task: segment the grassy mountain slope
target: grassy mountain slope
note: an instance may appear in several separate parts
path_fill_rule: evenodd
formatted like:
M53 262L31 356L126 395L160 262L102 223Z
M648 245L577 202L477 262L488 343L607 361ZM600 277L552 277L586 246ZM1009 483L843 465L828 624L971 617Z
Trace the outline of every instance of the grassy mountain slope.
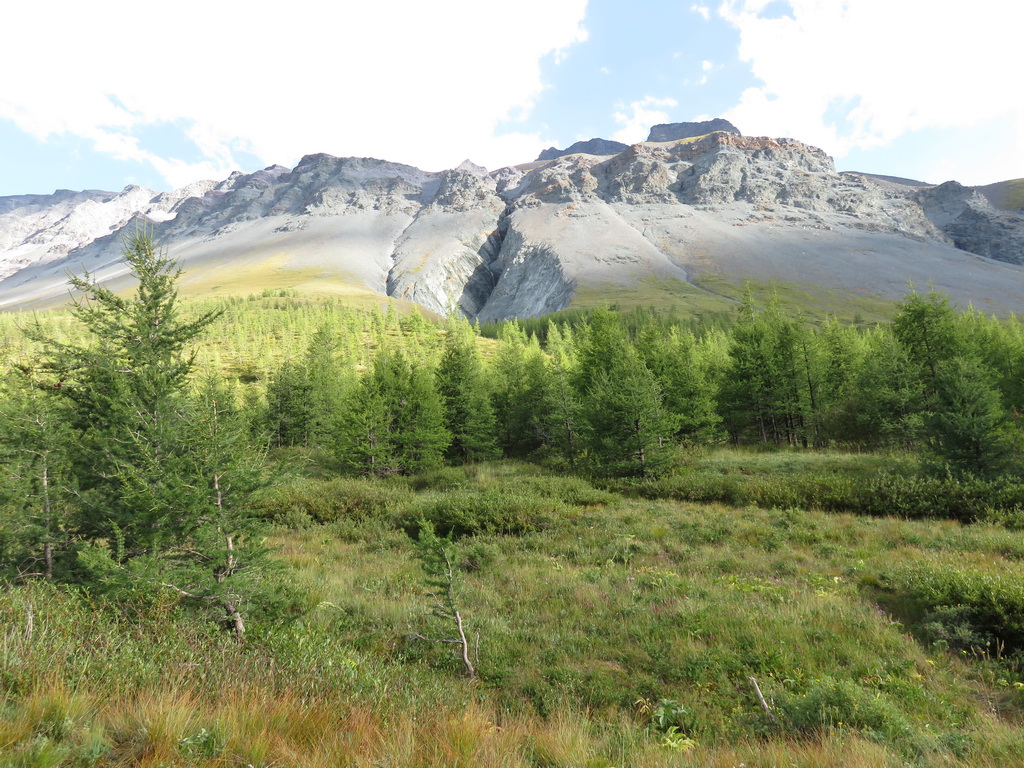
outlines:
M1024 207L1024 179L1014 179L975 188L986 196L993 205L1004 210L1021 211Z

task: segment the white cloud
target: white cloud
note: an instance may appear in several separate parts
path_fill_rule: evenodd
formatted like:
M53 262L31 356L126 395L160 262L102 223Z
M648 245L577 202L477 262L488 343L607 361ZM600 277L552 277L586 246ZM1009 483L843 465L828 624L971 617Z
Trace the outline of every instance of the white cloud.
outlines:
M696 84L703 85L709 81L709 74L714 68L714 63L708 60L702 60L701 65L702 75Z
M691 12L696 13L702 17L704 21L710 21L710 7L695 4L690 7Z
M675 99L646 96L643 100L631 102L628 107L632 114L622 111L616 111L613 116L615 121L623 127L613 134L612 138L617 141L630 144L640 142L645 140L652 125L669 122L669 114L657 107L674 107L678 105Z
M1013 9L1003 0L976 0L968 6L924 0L845 0L789 0L787 14L776 18L761 18L767 0L726 0L719 9L720 15L740 31L739 55L764 85L746 90L737 105L724 115L747 133L798 137L840 157L853 148L883 147L902 135L921 129L963 127L1012 119L1018 127L1015 146L1006 148L1005 163L1024 174L1024 107L1019 80L1019 26L1012 21Z
M512 14L504 6L472 0L453 0L326 4L305 0L273 5L183 0L168 6L113 0L97 4L58 0L48 4L17 4L5 13L6 38L0 57L5 77L0 86L0 115L41 140L57 134L73 134L91 140L99 151L152 164L175 186L201 176L221 177L236 166L235 153L244 149L267 163L289 163L310 152L383 157L433 170L458 164L469 151L474 161L494 168L530 156L549 143L545 137L523 133L494 137L496 127L505 120L526 117L544 87L539 63L548 54L559 60L571 46L587 39L582 23L587 0L520 0ZM144 149L133 133L141 127L182 122L204 158L199 163L189 164L149 145Z

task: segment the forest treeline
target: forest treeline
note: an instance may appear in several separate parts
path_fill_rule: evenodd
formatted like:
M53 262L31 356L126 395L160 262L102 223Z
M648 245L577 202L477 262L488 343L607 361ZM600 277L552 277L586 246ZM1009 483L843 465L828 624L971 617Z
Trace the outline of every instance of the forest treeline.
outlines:
M678 448L723 443L809 448L900 449L924 454L939 475L992 477L1009 471L1020 445L1019 412L1023 395L1024 327L1015 319L1003 320L953 308L944 294L911 290L891 323L865 328L828 321L815 328L787 314L776 300L760 311L748 292L729 327L693 328L646 311L624 317L606 309L579 315L570 323L548 323L540 339L513 320L502 325L487 355L481 352L477 329L461 318L447 319L442 333L430 333L420 315L382 315L365 327L318 328L303 354L270 372L264 395L251 401L251 424L275 446L305 446L329 453L352 472L380 475L413 473L437 464L505 457L540 459L566 468L608 476L654 476L672 464ZM374 352L366 355L352 335L372 335Z
M8 578L55 578L118 590L167 590L204 607L243 637L245 596L265 587L273 567L254 532L262 525L252 495L272 482L265 454L274 449L299 446L327 459L338 472L380 477L413 475L439 467L507 457L544 462L548 467L603 478L655 477L671 469L686 449L725 442L797 448L895 448L922 454L938 476L986 480L1011 471L1020 448L1024 330L1020 323L956 310L937 292L908 292L893 322L865 329L829 321L815 329L792 317L774 300L760 310L748 291L731 325L698 328L649 311L626 317L604 309L545 326L542 341L513 320L503 325L492 342L461 316L433 324L418 313L341 311L306 334L263 335L262 348L301 344L300 353L271 364L207 354L197 366L196 345L215 341L212 329L266 324L272 309L234 299L218 307L183 307L176 294L177 269L143 233L126 243L126 257L139 283L135 295L122 297L81 278L73 282L83 296L72 312L76 325L25 327L30 345L3 381L0 559Z

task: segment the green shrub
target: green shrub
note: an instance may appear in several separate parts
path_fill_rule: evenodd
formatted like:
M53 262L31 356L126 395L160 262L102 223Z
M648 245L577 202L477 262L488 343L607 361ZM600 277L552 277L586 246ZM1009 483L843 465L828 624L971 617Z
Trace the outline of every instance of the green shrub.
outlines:
M785 691L777 696L777 711L790 729L806 734L812 734L831 729L853 728L885 741L901 741L913 735L914 729L895 703L885 693L865 689L853 681L825 677L811 683L802 693Z
M808 471L803 473L747 475L689 471L668 477L650 480L608 483L605 487L624 494L650 499L668 499L706 503L717 502L733 506L757 506L763 508L801 508L913 519L936 518L971 522L989 520L1005 523L1011 527L1024 527L1024 485L1018 480L912 476L892 473L881 473L865 479L825 472Z
M452 467L447 466L436 468L418 473L410 477L408 481L411 488L416 491L446 491L464 487L467 483L466 473L462 467Z
M908 611L917 615L916 628L930 640L942 642L954 648L986 650L990 642L997 641L1009 654L1024 652L1024 577L1015 568L982 567L979 563L946 559L941 562L923 561L893 566L882 574L882 586L895 600L908 604Z
M503 490L522 493L528 495L552 499L567 505L581 507L607 505L616 500L617 495L609 491L596 488L586 480L578 476L533 475L517 478L502 485Z
M488 570L499 561L501 553L497 542L493 542L480 539L476 539L469 542L460 552L461 566L465 572L470 573Z
M273 522L291 527L306 527L309 521L322 524L348 520L360 520L392 517L411 501L414 495L408 486L400 482L353 478L340 478L326 481L313 480L275 488L260 500L259 506L264 516Z
M549 527L557 518L565 513L565 509L559 502L541 497L498 489L481 491L459 490L423 495L397 513L395 523L411 535L418 535L420 519L430 522L440 536L464 537L482 533L520 535Z

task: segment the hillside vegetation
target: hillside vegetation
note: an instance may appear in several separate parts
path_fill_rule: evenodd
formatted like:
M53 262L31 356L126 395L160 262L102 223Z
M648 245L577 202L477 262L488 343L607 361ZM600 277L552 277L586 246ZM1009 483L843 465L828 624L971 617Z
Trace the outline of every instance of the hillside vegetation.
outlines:
M1024 707L1024 483L1019 474L1022 330L1018 322L955 312L939 293L908 293L891 325L844 325L829 317L813 328L749 291L733 313L696 321L644 310L565 313L541 326L504 323L487 339L461 319L433 323L417 313L358 310L289 293L179 304L173 266L141 235L126 245L140 288L128 298L80 282L87 299L68 315L5 318L0 535L0 612L7 627L0 653L0 757L11 766L754 766L1002 766L1022 762Z

